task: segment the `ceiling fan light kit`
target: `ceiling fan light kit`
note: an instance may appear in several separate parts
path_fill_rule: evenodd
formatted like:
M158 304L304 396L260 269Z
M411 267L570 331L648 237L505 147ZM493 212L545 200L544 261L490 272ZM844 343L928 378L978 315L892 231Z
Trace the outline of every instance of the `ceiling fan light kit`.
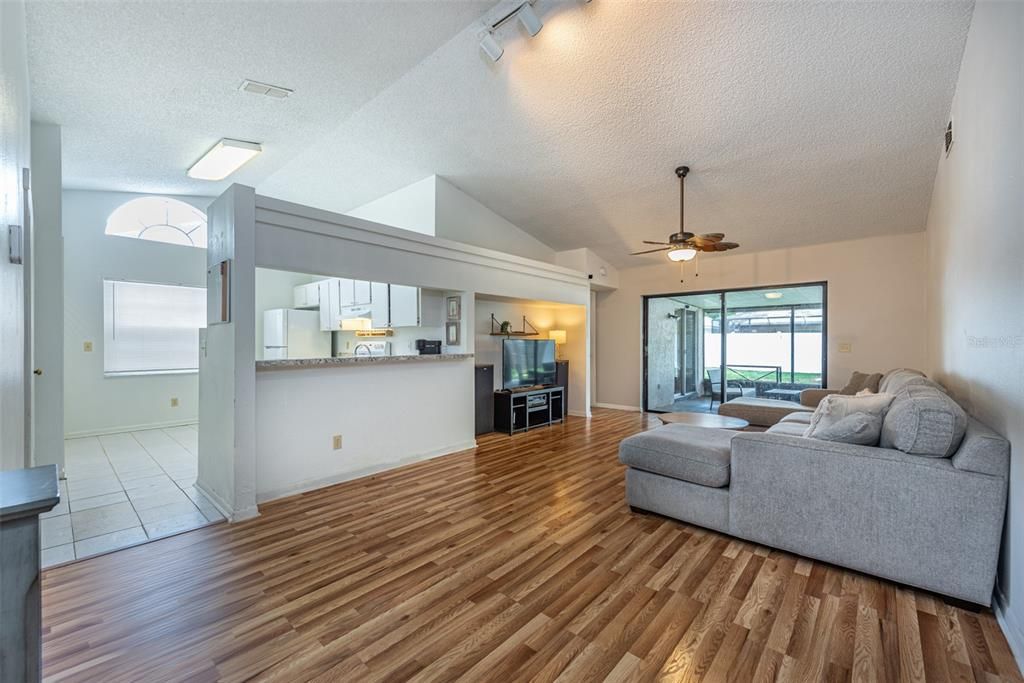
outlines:
M731 250L739 247L738 243L724 241L724 233L709 233L698 235L685 230L684 200L685 194L685 178L690 170L688 166L681 166L675 169L675 173L680 180L680 218L679 231L670 235L667 242L662 242L643 240L643 244L660 245L656 248L632 253L630 255L642 255L660 252L665 252L668 260L682 264L695 259L700 252L718 252Z

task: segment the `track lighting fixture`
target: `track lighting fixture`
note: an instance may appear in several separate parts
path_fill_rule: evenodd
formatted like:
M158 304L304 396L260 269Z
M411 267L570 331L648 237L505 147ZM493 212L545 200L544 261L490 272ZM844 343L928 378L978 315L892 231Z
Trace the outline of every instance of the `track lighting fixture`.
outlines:
M531 36L535 36L540 32L543 27L543 23L538 16L529 3L524 3L518 11L518 19L521 24Z
M480 43L480 47L492 61L497 62L501 57L503 53L503 48L497 41L492 34L488 32L483 34Z
M486 32L481 36L480 47L492 61L497 62L503 54L503 48L493 34L498 28L514 18L518 18L519 22L531 37L537 35L543 27L543 23L532 7L535 0L527 0L495 22L489 23L485 26Z

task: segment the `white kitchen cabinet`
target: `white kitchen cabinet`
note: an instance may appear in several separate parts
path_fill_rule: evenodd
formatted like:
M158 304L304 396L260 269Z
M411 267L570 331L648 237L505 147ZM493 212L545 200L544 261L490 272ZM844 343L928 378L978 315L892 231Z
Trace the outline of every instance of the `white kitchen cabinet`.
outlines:
M371 301L369 307L372 327L376 329L388 327L390 324L390 317L389 304L390 300L389 285L385 283L368 283L370 292L370 297Z
M320 319L320 329L325 331L339 330L340 308L338 304L339 296L339 281L335 279L328 279L317 282Z
M367 305L372 303L372 287L370 282L366 281L352 280L353 292L353 305Z
M338 298L337 305L339 310L355 305L354 288L352 280L343 278L336 279L337 284Z
M420 306L419 325L423 327L443 327L446 319L446 311L445 298L440 292L426 291L420 291Z
M319 283L309 283L311 284L300 285L296 286L293 291L293 298L294 308L301 309L310 309L319 307Z
M390 326L394 328L399 327L414 327L419 326L420 312L420 289L415 287L400 285L390 285L389 295L390 321Z

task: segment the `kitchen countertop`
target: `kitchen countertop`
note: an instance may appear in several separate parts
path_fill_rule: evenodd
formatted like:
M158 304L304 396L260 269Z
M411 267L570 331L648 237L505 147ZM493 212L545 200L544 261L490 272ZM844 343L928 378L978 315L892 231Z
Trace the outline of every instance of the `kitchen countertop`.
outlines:
M296 369L323 368L352 365L361 365L455 361L474 358L472 353L455 353L451 354L413 355L371 356L350 356L340 357L270 360L256 360L256 371Z

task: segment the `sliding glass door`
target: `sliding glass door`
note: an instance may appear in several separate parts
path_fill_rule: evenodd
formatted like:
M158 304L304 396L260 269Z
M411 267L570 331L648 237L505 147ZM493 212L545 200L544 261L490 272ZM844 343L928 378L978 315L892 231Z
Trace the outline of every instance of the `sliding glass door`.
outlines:
M644 408L654 412L712 410L716 402L743 397L757 397L798 402L801 389L824 386L826 366L826 284L816 284L645 297L644 362Z

